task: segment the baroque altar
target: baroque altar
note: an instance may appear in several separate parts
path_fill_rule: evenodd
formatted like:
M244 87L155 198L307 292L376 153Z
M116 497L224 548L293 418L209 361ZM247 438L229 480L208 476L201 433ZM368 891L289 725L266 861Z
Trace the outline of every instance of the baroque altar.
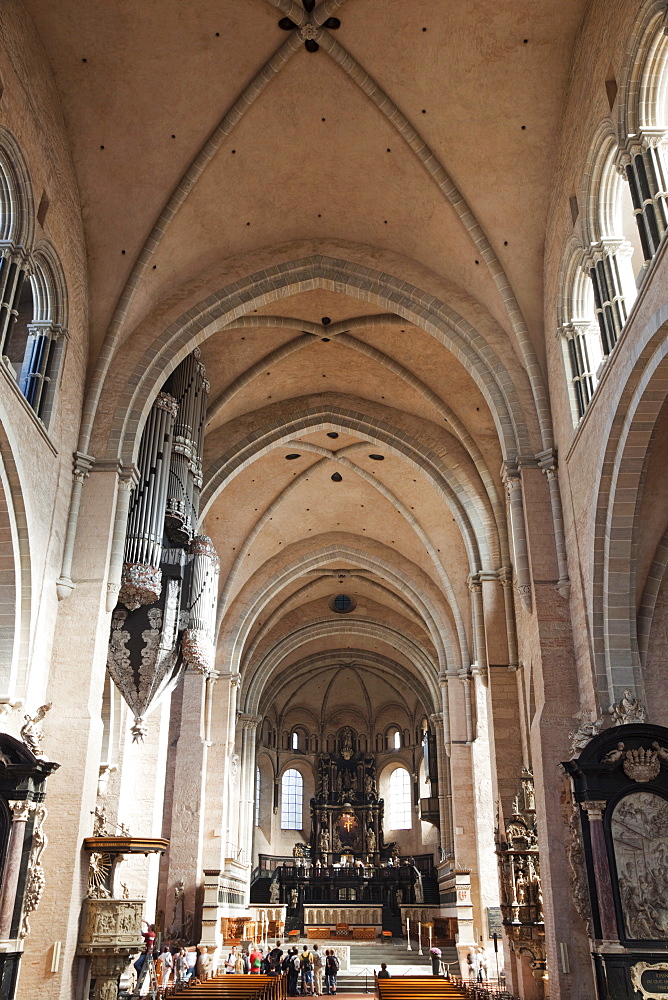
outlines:
M316 795L311 801L311 857L325 866L346 858L362 859L372 864L389 855L392 846L385 846L383 836L383 800L378 798L375 759L373 755L359 750L357 734L349 727L344 727L338 734L335 753L321 753L318 759L318 783Z

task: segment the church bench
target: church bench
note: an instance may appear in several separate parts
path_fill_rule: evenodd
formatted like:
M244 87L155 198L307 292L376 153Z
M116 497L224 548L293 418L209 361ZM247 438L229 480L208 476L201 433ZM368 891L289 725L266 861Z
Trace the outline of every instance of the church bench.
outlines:
M202 1000L213 1000L217 998L224 1000L250 1000L255 997L259 1000L276 1000L285 994L287 982L286 977L278 976L269 976L262 974L226 974L213 977L203 982L190 986L187 990L189 998L198 997Z
M461 1000L466 994L449 981L437 977L423 976L397 976L387 979L376 979L376 990L380 1000L403 1000L407 998L411 1000L456 1000Z

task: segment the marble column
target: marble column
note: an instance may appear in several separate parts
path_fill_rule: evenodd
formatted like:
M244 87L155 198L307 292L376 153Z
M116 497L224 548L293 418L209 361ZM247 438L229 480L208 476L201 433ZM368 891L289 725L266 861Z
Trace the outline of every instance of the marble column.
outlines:
M26 824L30 814L31 804L25 800L9 801L12 817L12 822L5 864L0 902L0 940L6 940L10 939L12 920L16 899L25 836Z
M606 941L616 941L620 938L617 926L611 878L604 833L603 826L603 814L605 807L605 801L586 801L581 803L582 809L587 813L589 824L593 866L597 895L602 939Z

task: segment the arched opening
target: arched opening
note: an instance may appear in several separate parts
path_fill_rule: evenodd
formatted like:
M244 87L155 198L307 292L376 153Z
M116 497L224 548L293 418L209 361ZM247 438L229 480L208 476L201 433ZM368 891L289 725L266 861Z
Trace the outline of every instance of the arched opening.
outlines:
M283 773L281 781L281 829L301 831L303 827L303 778L300 772L294 768L289 768Z
M403 743L401 730L397 725L392 725L386 729L384 738L385 750L401 750Z
M389 794L388 811L389 827L393 830L408 830L412 828L412 798L411 779L408 770L402 767L397 767L392 771L389 781Z

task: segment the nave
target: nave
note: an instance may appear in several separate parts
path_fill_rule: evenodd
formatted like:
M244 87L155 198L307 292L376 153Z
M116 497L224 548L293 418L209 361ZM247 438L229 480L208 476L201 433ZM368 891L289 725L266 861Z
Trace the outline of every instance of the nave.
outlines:
M133 0L3 0L0 24L0 1000L129 1000L137 956L153 953L172 977L184 963L214 992L230 952L287 940L352 959L363 948L428 960L432 947L463 981L502 980L516 1000L645 1000L666 994L668 843L668 300L668 24L665 0L503 0L492 7L477 0Z

